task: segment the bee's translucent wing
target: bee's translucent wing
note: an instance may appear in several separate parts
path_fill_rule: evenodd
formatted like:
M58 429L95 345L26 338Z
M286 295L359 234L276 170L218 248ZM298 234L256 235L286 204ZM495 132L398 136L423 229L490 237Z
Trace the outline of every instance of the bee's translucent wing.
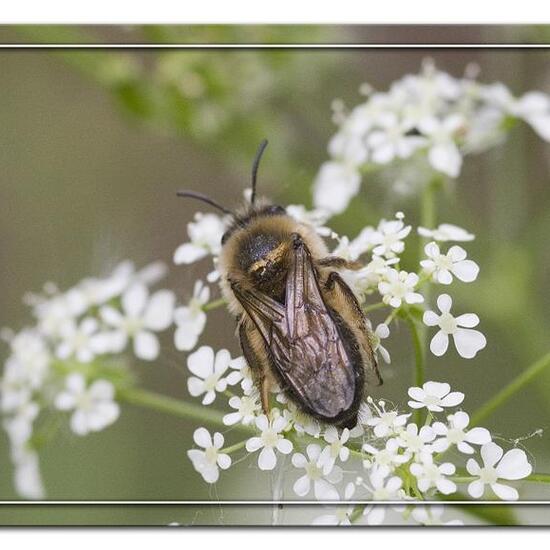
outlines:
M321 419L334 423L347 418L350 409L354 409L361 398L363 370L361 357L353 338L343 321L335 311L329 311L323 299L309 253L304 243L298 237L295 243L291 265L287 278L285 304L283 305L263 294L246 290L233 285L235 294L259 330L268 349L272 367L277 374L281 384L302 407L305 411Z

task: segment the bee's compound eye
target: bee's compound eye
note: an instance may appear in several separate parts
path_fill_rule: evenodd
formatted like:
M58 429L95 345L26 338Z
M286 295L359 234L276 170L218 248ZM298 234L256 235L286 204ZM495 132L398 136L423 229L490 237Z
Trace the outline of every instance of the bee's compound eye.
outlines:
M221 242L221 243L223 246L229 237L231 232L227 231L222 235Z
M277 205L273 205L268 208L268 213L271 215L282 215L286 214L286 210L282 207Z

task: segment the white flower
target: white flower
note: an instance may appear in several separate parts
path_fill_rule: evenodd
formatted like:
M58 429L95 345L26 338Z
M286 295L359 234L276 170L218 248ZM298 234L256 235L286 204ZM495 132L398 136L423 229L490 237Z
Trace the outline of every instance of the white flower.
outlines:
M390 258L402 253L405 247L403 240L408 236L411 230L411 226L405 226L402 214L398 213L395 220L381 220L376 230L369 235L370 242L374 245L373 252L374 255L383 256Z
M270 421L265 415L261 415L255 419L256 427L261 431L261 435L248 439L246 443L246 448L248 452L254 452L261 449L258 459L258 465L261 470L273 470L277 462L277 458L274 449L285 455L291 453L293 446L291 441L287 440L281 432L287 427L287 420L281 415Z
M254 419L257 413L260 409L260 407L257 396L247 396L245 395L241 397L232 396L229 401L230 408L236 409L237 412L226 414L223 418L223 423L228 426L236 424L240 422L244 425L249 425Z
M215 400L216 392L223 392L227 387L229 380L221 377L230 366L231 360L230 353L224 349L218 351L215 356L212 348L208 346L201 346L198 350L188 356L187 365L189 369L195 376L190 377L187 382L189 392L193 397L197 397L203 394L202 404L209 405Z
M385 447L382 449L378 449L369 444L365 443L362 447L363 451L373 456L373 458L364 461L366 468L374 467L381 473L389 474L391 472L397 467L409 461L411 457L411 455L407 453L399 453L400 447L396 438L391 438L386 441Z
M373 416L366 421L366 424L374 428L374 433L376 437L381 438L400 432L403 426L407 423L407 419L412 415L408 414L400 414L395 411L385 411L383 404L382 407L378 412L378 416Z
M381 345L381 340L385 339L389 337L390 333L389 327L384 323L380 323L376 328L373 334L373 351L379 353L387 364L391 364L391 358L389 353L385 347Z
M418 431L418 425L411 423L406 426L405 430L402 430L397 437L397 442L400 447L404 448L406 453L416 456L423 454L432 452L432 448L428 444L434 440L435 434L432 428L428 426L422 426Z
M459 451L466 454L474 454L474 449L470 444L482 445L491 441L491 435L487 429L480 427L476 427L466 431L470 419L467 413L460 411L447 417L448 422L448 426L441 422L435 422L431 425L434 431L440 437L431 445L436 452L445 452L451 445L456 445Z
M175 346L179 350L184 351L188 351L194 348L205 326L207 318L206 314L203 310L203 306L209 301L210 295L210 289L200 280L195 282L192 298L186 306L179 307L174 310L174 320L177 326L174 337Z
M435 117L427 117L419 121L418 128L430 141L428 156L429 161L433 168L450 176L456 178L459 174L462 163L462 157L455 141L457 135L464 126L464 121L462 116L458 114L452 114L441 120Z
M348 460L350 453L349 448L345 446L350 437L350 432L348 428L344 428L340 435L334 426L328 426L325 431L324 435L324 439L328 445L323 449L319 461L323 466L325 472L327 473L331 471L337 458L344 462Z
M56 354L59 359L67 359L71 357L75 357L77 361L84 363L92 361L96 354L103 350L100 337L99 339L97 333L99 326L97 320L89 317L82 320L78 325L73 321L66 323L60 330L60 334L61 342L57 345Z
M222 218L215 214L211 213L204 214L197 211L194 218L195 222L190 222L187 226L187 231L191 242L180 245L175 251L173 260L175 264L190 264L203 258L210 254L214 255L218 255L221 249L221 241L225 228L225 224Z
M101 317L105 323L114 329L111 334L118 342L118 352L126 347L128 338L133 339L133 347L135 355L140 359L150 361L158 357L160 349L159 342L154 332L162 331L169 327L172 322L175 297L171 291L161 289L150 296L147 288L141 283L136 283L123 293L121 301L122 312L111 306L103 306L100 310Z
M114 401L115 391L114 386L106 380L96 380L87 388L84 376L77 373L72 373L65 380L66 389L57 395L55 399L55 405L57 409L67 411L74 411L70 421L71 429L78 435L82 436L95 431L100 431L117 420L120 412L118 404Z
M425 252L429 259L420 261L420 264L428 274L432 275L433 280L441 284L447 285L452 283L453 279L453 275L463 282L471 282L475 280L479 272L479 268L477 264L471 260L466 259L467 255L466 251L459 246L452 246L446 254L441 253L439 246L434 241L425 246Z
M228 469L231 464L231 459L229 455L218 451L223 447L224 437L219 432L215 432L212 437L206 428L201 427L196 429L193 435L194 442L197 446L202 447L205 451L194 449L187 451L187 455L192 462L195 469L203 478L208 483L215 483L219 477L219 471L218 467L224 470Z
M442 494L447 495L456 492L457 488L455 483L444 476L454 475L456 468L452 463L434 464L433 457L429 454L423 454L420 459L420 462L411 464L410 471L417 479L417 485L419 490L424 493L434 486Z
M338 492L331 484L338 483L342 478L342 472L338 466L334 466L327 471L321 460L321 447L316 444L309 444L306 449L307 458L302 453L297 453L292 456L292 464L297 468L301 468L305 469L305 474L299 478L294 484L293 489L296 494L301 497L306 496L310 491L312 483L316 500L339 500Z
M429 505L425 506L415 505L412 512L412 517L420 524L428 526L439 526L443 525L450 526L456 526L463 525L462 521L457 519L443 522L441 518L444 511L444 505Z
M503 455L503 449L492 442L488 442L481 447L481 456L483 460L482 468L474 458L469 459L466 466L469 474L479 478L468 485L468 493L474 498L481 498L485 491L485 485L489 485L495 494L502 500L517 500L519 496L516 489L507 485L499 483L499 479L510 480L518 480L529 476L533 470L527 459L525 452L519 449L511 449Z
M414 292L416 285L418 284L419 278L416 273L409 273L405 271L398 271L390 267L386 272L385 279L378 284L378 289L383 298L383 302L395 308L401 307L403 301L409 304L414 304L423 302L424 298L421 294Z
M438 297L437 302L438 307L441 312L441 316L432 311L425 311L423 318L423 322L428 326L439 326L440 330L435 334L430 343L430 349L434 355L439 356L443 355L447 351L449 340L449 336L452 335L458 353L464 358L473 358L482 349L486 346L486 338L481 332L471 329L479 324L479 319L477 315L472 313L463 314L455 318L450 312L452 304L452 299L448 294L443 294Z
M426 144L426 139L417 135L411 135L410 131L415 127L411 120L399 120L398 116L393 112L381 113L377 119L377 125L379 129L373 130L367 138L367 143L371 149L371 158L375 163L386 164L390 162L395 158L399 158L404 159L409 157L418 149Z
M450 241L461 242L471 241L475 239L474 235L455 225L449 224L442 224L433 230L422 227L418 227L418 232L421 236L434 239L435 241L442 242Z
M321 167L314 184L313 196L315 208L334 214L338 214L344 211L347 207L351 199L359 192L361 177L357 169L337 162L326 162Z
M425 407L430 411L435 412L441 412L444 407L454 407L460 404L464 399L464 394L460 392L450 392L450 384L430 381L429 381L424 383L422 388L416 387L409 388L408 395L415 401L409 401L408 404L411 408L418 409Z

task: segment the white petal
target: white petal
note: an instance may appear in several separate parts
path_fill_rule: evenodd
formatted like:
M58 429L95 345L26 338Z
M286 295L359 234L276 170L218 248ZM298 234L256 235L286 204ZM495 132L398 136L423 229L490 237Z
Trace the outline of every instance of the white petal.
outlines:
M175 296L172 291L162 290L153 294L146 308L144 319L145 326L151 330L156 331L162 331L169 327L172 321L175 301Z
M463 402L464 398L464 394L460 392L451 392L445 397L441 400L441 405L445 407L453 407Z
M476 444L481 445L485 444L491 441L491 437L490 433L486 428L477 427L468 431L466 435L466 441Z
M457 428L462 429L466 428L468 426L469 422L469 415L463 411L459 411L452 415L452 425Z
M447 294L441 294L437 299L437 303L438 307L442 313L446 313L450 311L452 305L452 301L451 297Z
M428 326L434 326L438 325L439 319L439 317L435 312L431 311L426 311L423 316L423 322Z
M546 141L550 141L550 114L545 115L541 115L528 117L526 120L540 137Z
M177 350L184 351L188 351L194 348L198 341L198 335L186 329L179 328L175 331L174 338L174 343Z
M472 498L479 498L483 495L484 491L484 485L481 481L477 480L472 482L468 485L468 492Z
M274 452L272 448L268 447L264 447L260 453L258 460L258 465L261 470L272 470L275 468L277 460Z
M231 457L228 455L223 453L218 455L217 462L218 465L221 469L226 470L231 466Z
M225 349L220 349L216 354L214 364L214 372L218 374L222 374L228 369L231 358L229 351Z
M190 371L197 376L204 379L213 374L214 353L212 348L208 346L201 346L198 350L188 356L187 365Z
M448 285L452 283L453 279L451 274L448 270L444 269L438 271L437 276L437 282L444 285Z
M436 483L437 488L442 494L447 495L454 493L457 489L457 487L455 483L447 479L439 479Z
M486 338L482 333L476 330L458 328L453 335L454 340L457 351L463 358L473 358L482 349L486 346Z
M440 356L444 355L448 348L449 338L447 334L440 330L436 334L432 339L430 343L430 349L432 353L436 356Z
M413 399L419 401L423 401L426 397L426 393L422 388L416 387L410 387L408 390L408 395Z
M463 314L459 316L455 319L458 325L465 328L472 328L478 325L480 321L478 315L471 313L466 313L468 314Z
M309 476L305 475L297 479L293 487L294 492L299 496L302 497L306 496L310 490L310 481Z
M467 461L466 468L467 470L470 475L476 476L480 474L481 469L479 465L475 459L470 459Z
M465 260L454 264L452 268L453 274L460 280L464 282L470 282L475 281L477 277L479 272L479 266L473 261L469 260Z
M124 311L129 315L135 317L139 316L144 310L148 296L147 288L142 284L138 283L131 286L122 296L122 306Z
M212 446L212 440L210 434L206 428L200 427L194 431L193 438L196 445L203 448L207 448Z
M453 245L449 250L447 254L451 259L453 263L460 262L461 262L467 258L467 254L465 250L461 247L456 245Z
M506 453L500 461L496 469L499 478L510 480L516 480L521 479L530 475L532 471L532 467L529 463L526 455L524 451L520 449L512 449Z
M426 394L440 398L442 398L447 395L450 391L450 385L447 383L436 382L432 381L427 381L429 382L424 383L423 388Z
M485 466L494 466L501 458L503 454L502 448L493 442L490 442L482 446L481 451L481 455Z
M520 497L516 489L506 485L498 483L491 484L491 488L494 492L500 499L509 501L516 500Z
M431 164L434 168L454 178L455 178L459 175L462 162L462 158L458 149L453 142L435 145L430 149L428 157Z
M292 442L286 439L280 439L277 444L276 447L278 451L284 454L288 454L292 452L293 446Z
M123 317L120 311L110 306L103 306L100 310L100 315L103 321L107 324L114 327L119 327L123 321Z
M159 354L160 348L159 342L157 338L153 333L146 331L140 331L135 335L134 342L134 352L137 357L143 360L151 361L157 358Z
M295 453L292 457L291 461L294 467L299 468L305 468L308 462L306 458L303 454L299 453Z
M253 437L249 439L248 439L245 446L246 446L246 450L249 452L253 452L261 448L263 444L261 438L259 437Z
M195 377L190 377L187 381L188 390L191 396L196 397L204 393L205 389L203 380Z
M173 260L176 265L183 264L190 264L208 255L207 250L201 247L196 246L191 243L186 243L179 246L176 250L174 254Z

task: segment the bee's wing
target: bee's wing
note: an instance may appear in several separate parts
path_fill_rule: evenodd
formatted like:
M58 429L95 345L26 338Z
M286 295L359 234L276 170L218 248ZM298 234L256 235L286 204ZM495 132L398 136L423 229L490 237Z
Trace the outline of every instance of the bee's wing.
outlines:
M313 265L305 244L299 241L294 248L290 271L287 277L285 306L263 294L233 287L235 294L259 330L268 348L272 365L279 375L285 387L304 407L306 411L328 420L336 418L351 407L355 399L357 382L356 368L361 368L346 346L338 327L335 312L329 312L323 300Z

